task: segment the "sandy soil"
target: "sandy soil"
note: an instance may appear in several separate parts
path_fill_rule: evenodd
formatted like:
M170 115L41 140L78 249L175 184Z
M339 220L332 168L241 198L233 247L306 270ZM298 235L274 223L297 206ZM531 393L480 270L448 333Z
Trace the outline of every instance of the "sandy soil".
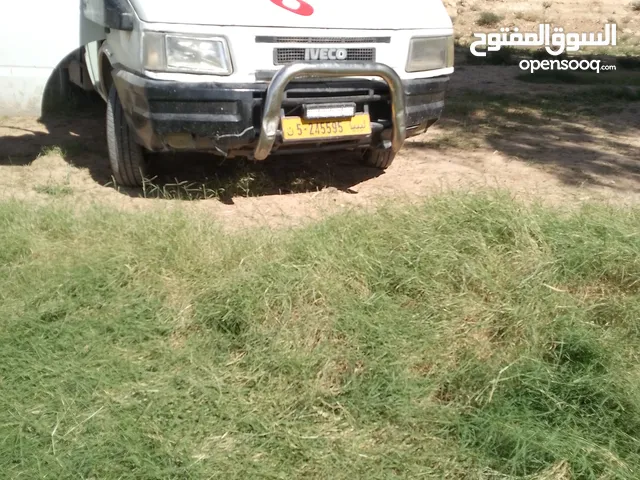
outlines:
M117 190L110 183L101 106L75 117L44 122L34 118L0 119L0 197L24 199L40 204L54 202L81 205L98 203L129 210L175 208L206 211L228 228L258 225L293 225L344 209L374 206L383 200L411 201L442 191L495 187L507 189L518 197L567 204L576 204L585 200L598 200L635 205L640 199L640 115L635 102L622 112L604 115L598 123L552 119L543 125L524 123L497 133L476 135L474 146L451 147L439 145L437 140L450 133L451 125L446 120L426 134L409 141L391 168L385 172L361 166L351 154L280 157L255 165L230 160L221 165L212 157L205 155L161 156L154 159L156 180L145 192ZM469 88L488 93L547 93L556 86L525 84L514 79L518 68L466 66L458 70L452 82L450 98Z

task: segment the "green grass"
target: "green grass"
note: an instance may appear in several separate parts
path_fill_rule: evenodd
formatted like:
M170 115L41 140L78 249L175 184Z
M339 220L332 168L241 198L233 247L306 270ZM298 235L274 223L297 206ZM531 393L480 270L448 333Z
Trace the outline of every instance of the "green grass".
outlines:
M57 197L72 195L73 191L72 187L67 184L48 182L50 183L35 185L34 190L38 193L45 194L50 196Z
M140 194L146 198L181 200L189 201L216 198L224 202L232 202L234 197L247 197L278 194L316 192L328 186L341 185L342 179L320 159L309 157L281 164L275 164L238 159L217 163L214 175L199 175L191 171L186 172L186 178L181 180L167 175L157 175L144 181ZM211 173L211 167L207 168ZM355 160L352 155L351 160Z
M501 195L438 197L420 206L382 209L374 215L345 214L296 231L221 233L209 217L171 213L118 213L95 207L80 213L60 207L36 207L14 202L0 204L0 467L3 478L84 478L117 479L201 478L541 478L611 479L637 478L640 462L640 371L638 364L640 301L640 211L591 206L569 213L536 206L525 207Z
M40 152L39 156L52 156L67 157L67 151L63 147L56 145L43 146Z
M33 188L35 192L53 197L64 197L73 194L73 189L70 184L70 175L71 173L68 169L66 177L63 181L50 179L45 184L36 184ZM60 147L55 147L54 149L45 151L47 152L41 155L57 155L64 156L64 154L55 152L61 152Z

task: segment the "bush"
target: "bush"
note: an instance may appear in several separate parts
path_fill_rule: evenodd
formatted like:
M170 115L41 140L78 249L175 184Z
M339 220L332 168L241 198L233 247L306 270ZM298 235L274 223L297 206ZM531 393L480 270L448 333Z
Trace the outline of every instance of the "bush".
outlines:
M480 26L494 26L498 24L502 20L501 16L492 12L485 11L481 13L476 23Z

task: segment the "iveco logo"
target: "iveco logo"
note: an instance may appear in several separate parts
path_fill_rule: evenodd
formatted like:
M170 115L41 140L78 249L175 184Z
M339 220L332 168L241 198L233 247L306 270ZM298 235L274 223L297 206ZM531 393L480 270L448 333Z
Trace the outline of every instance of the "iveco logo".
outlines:
M342 48L306 48L305 51L305 60L346 60L348 55L347 49Z

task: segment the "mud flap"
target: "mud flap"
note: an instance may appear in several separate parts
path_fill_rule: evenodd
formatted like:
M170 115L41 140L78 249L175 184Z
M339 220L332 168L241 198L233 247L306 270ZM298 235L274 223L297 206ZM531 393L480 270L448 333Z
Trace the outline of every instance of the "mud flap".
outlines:
M129 31L133 30L134 12L129 0L82 0L81 3L82 12L86 18L97 24L111 29Z

